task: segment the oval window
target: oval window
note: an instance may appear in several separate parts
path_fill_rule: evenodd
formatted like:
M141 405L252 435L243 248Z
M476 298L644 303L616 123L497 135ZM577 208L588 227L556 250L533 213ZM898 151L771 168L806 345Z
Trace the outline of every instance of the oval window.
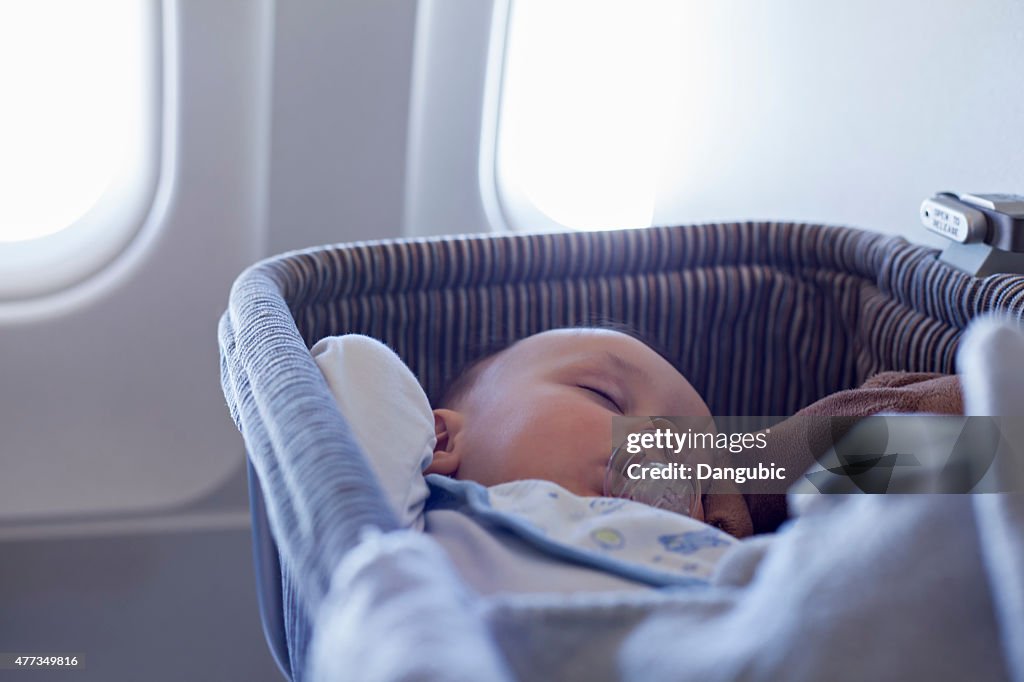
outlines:
M100 4L72 0L37 0L0 4L0 83L5 104L0 113L0 270L0 300L33 298L64 288L103 268L124 248L141 225L152 199L157 177L159 89L158 50L158 4L141 0L106 0Z
M679 91L664 86L671 81L673 64L678 63L681 48L675 34L689 4L671 0L639 0L627 3L596 3L589 0L517 0L511 4L506 37L496 153L496 182L503 210L515 227L594 229L651 226L654 213L657 187L665 150L679 112Z

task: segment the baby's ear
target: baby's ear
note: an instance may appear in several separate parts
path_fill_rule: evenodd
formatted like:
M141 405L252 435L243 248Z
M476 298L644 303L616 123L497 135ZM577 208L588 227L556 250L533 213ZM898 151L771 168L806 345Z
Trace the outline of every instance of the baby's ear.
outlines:
M460 413L449 409L437 409L433 411L435 429L436 443L431 464L425 469L424 473L436 473L451 477L457 472L460 462L460 457L454 448L454 441L462 425L462 417Z

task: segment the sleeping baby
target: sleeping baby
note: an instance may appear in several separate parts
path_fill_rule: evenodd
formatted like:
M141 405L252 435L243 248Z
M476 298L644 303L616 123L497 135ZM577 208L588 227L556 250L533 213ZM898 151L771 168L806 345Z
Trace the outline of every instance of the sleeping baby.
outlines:
M688 516L630 500L604 496L614 417L658 415L711 416L708 408L689 382L660 354L636 337L609 329L578 328L554 330L531 336L477 362L454 381L435 410L412 373L388 347L368 337L353 335L323 339L311 351L402 525L429 533L445 548L466 581L481 593L634 589L707 585L721 556L752 528L743 496L721 492L696 499Z
M647 415L674 415L710 418L710 410L690 383L667 359L641 339L626 332L600 328L555 329L522 340L469 366L449 387L434 414L437 441L431 465L425 471L490 485L524 479L548 480L579 496L607 495L606 482L612 417L635 416L645 423ZM741 538L751 533L750 520L741 498L718 493L696 499L689 514Z

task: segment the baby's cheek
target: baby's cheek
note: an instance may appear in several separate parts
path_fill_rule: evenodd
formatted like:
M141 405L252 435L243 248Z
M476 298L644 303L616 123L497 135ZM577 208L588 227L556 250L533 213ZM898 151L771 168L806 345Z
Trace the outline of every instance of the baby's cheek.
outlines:
M603 494L603 484L608 462L613 449L611 417L604 415L583 423L570 436L570 441L565 444L565 450L572 453L571 464L575 476L580 485L586 490L586 494L595 495Z
M530 415L512 413L499 429L494 430L491 446L492 450L492 458L502 482L527 478L549 478L549 469L554 462L555 453L561 448L561 433L543 420L530 419Z
M459 444L461 460L458 473L460 479L471 480L486 486L494 485L514 480L515 453L519 448L515 433L506 422L495 422L491 424L475 424L473 428L467 431Z
M580 495L600 495L603 491L604 470L611 451L612 417L607 411L593 408L588 404L581 407L565 401L537 400L528 405L510 407L490 430L488 443L477 437L478 448L489 450L480 459L476 481L489 485L528 478L550 480Z

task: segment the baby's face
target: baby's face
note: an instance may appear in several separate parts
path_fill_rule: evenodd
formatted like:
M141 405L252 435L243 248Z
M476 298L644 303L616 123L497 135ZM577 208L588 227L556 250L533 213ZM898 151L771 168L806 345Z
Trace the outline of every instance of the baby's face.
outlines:
M437 410L451 433L445 448L458 459L454 476L488 485L530 478L550 480L578 495L602 496L606 468L612 448L612 417L661 415L710 416L709 409L689 382L667 361L639 340L618 332L596 329L562 329L530 336L489 360L455 410Z

